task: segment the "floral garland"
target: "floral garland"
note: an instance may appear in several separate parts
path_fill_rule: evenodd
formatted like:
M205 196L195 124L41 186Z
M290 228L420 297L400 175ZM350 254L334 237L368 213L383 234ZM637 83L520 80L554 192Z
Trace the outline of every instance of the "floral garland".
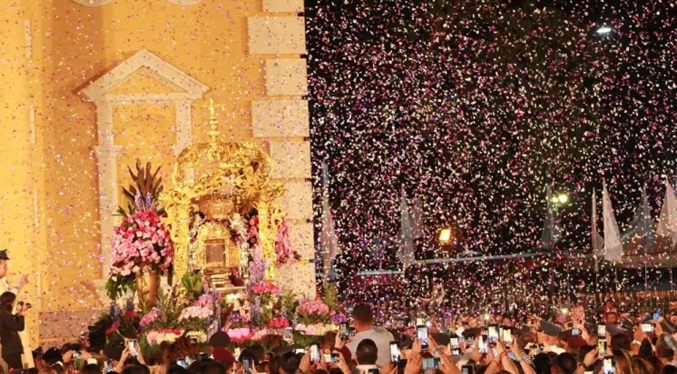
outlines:
M296 257L296 253L294 251L292 247L289 231L289 228L286 220L283 220L279 228L275 243L276 263L276 267L280 267L288 263L293 264Z

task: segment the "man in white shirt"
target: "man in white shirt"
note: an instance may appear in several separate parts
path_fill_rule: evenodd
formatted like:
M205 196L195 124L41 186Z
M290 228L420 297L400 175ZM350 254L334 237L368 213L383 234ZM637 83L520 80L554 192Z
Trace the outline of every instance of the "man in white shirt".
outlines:
M10 287L6 278L8 271L8 265L9 259L6 248L5 250L0 250L0 295L5 292L11 292L18 296L18 294L23 287L28 283L27 275L23 275L18 281L15 287L10 288ZM22 342L24 352L22 357L24 366L24 368L32 368L35 366L30 345L30 340L27 332L25 329L19 332L19 336Z
M375 342L369 339L363 339L358 346L356 350L356 358L357 366L354 374L371 374L369 372L374 370L380 373L379 368L376 364L378 354L378 350L376 346Z
M368 339L373 341L377 348L377 356L376 365L383 366L390 362L390 357L389 353L390 347L390 342L394 341L394 337L391 333L384 329L372 326L374 321L372 309L369 305L359 305L352 311L353 323L356 333L350 342L346 346L350 351L354 358L356 355L358 345L364 340Z

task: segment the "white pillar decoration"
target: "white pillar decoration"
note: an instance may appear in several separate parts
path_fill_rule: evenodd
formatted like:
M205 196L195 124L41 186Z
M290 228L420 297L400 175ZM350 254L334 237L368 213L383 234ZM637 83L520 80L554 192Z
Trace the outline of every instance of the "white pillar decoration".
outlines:
M192 140L191 106L191 102L186 100L175 103L176 117L176 143L173 148L175 157L179 155L181 151L191 144Z
M125 105L135 102L147 102L159 105L174 104L176 111L176 143L173 147L173 151L177 155L192 142L191 106L193 101L201 99L210 88L189 76L156 55L146 50L141 50L87 86L81 93L87 101L94 102L97 109L97 121L98 143L94 148L98 162L99 193L100 245L102 257L102 274L106 279L110 265L110 244L114 228L118 221L115 215L118 205L119 187L117 171L117 158L121 146L115 145L114 136L113 105ZM147 68L164 80L168 81L179 88L179 92L158 94L144 92L116 94L109 93L128 80L142 68ZM93 5L96 3L103 4L110 0L73 0L81 4L86 1Z

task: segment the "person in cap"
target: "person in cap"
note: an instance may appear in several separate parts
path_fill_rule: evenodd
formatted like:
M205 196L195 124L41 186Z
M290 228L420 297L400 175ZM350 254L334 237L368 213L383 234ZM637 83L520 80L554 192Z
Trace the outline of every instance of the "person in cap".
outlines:
M541 319L540 325L542 332L540 337L544 346L544 352L553 352L557 354L565 353L565 349L559 346L559 336L563 329L559 326Z
M18 296L19 293L24 286L29 283L27 275L22 275L18 280L14 287L10 287L7 279L9 260L8 251L5 249L0 251L0 294L7 292L11 292ZM23 347L23 352L22 359L24 368L32 368L35 366L30 345L30 341L28 333L26 329L19 332L19 337L21 340ZM0 346L3 344L0 340Z

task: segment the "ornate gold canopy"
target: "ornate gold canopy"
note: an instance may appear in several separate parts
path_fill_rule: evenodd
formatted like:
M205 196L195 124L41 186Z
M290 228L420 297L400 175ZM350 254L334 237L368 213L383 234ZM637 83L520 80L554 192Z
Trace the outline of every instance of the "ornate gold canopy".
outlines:
M190 243L191 237L190 230L191 208L196 201L209 204L211 195L225 191L237 200L231 206L244 216L253 207L257 208L259 216L259 232L262 244L264 258L269 258L267 275L272 279L275 260L274 242L276 233L283 214L275 201L283 192L283 186L279 183L270 181L272 170L271 160L258 144L251 142L228 143L219 139L218 122L215 116L213 100L209 102L210 118L209 142L194 144L184 149L174 162L171 187L160 195L160 200L168 215L163 221L171 227L172 238L175 244L174 272L179 279L189 269Z

